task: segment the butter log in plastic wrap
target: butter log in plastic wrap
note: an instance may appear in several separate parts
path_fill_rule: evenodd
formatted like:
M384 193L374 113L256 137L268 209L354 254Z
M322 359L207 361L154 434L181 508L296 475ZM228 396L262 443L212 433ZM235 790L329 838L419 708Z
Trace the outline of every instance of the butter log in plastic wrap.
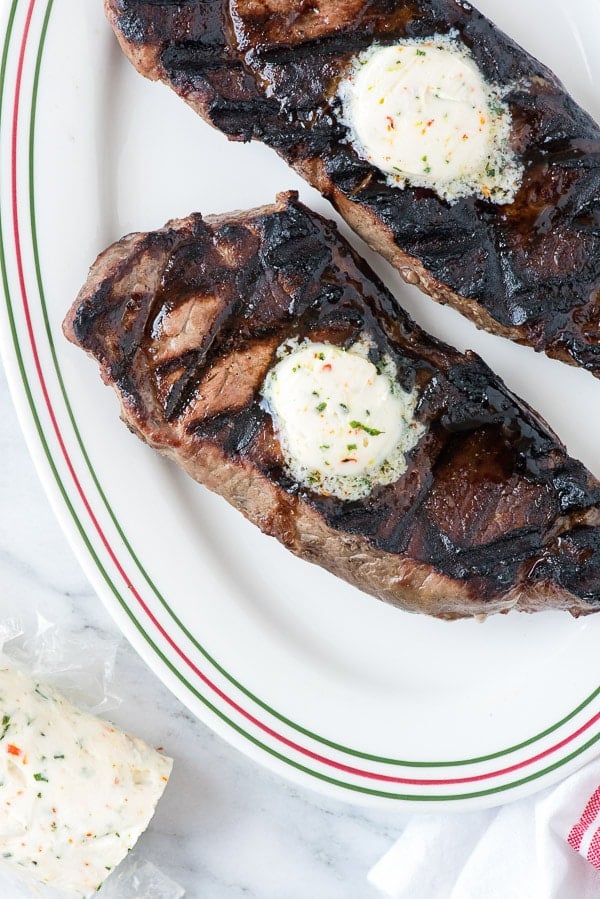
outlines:
M22 876L88 897L94 894L112 870L121 862L146 828L170 776L172 761L139 739L127 735L107 722L78 709L52 688L33 679L18 669L2 666L0 672L0 860Z

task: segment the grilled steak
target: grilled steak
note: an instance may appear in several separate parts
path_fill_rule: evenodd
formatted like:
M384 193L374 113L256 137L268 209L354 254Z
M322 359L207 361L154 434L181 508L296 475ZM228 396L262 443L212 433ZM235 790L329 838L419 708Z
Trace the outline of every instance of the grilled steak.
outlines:
M600 374L600 128L568 95L555 76L468 4L454 0L355 0L307 2L296 0L105 0L108 17L126 54L143 75L166 82L206 120L234 140L258 139L269 145L330 200L346 220L375 249L383 254L410 283L418 285L439 302L453 305L481 327ZM449 203L425 186L394 187L385 173L359 155L342 120L338 86L362 50L407 39L419 39L448 34L468 50L487 81L499 85L511 116L510 144L525 172L513 202L500 204L470 195Z
M337 232L334 225L299 204L295 194L285 194L271 207L204 219L197 213L154 232L129 235L100 254L64 323L65 335L98 360L104 381L117 390L125 423L143 440L181 465L192 477L223 496L266 533L276 537L294 553L325 568L367 592L407 610L452 618L510 610L569 609L574 615L600 609L600 484L579 462L571 458L543 420L516 398L474 353L459 353L427 335L400 310L392 295ZM260 392L283 344L299 346L308 340L347 350L363 340L373 365L391 359L398 387L416 395L415 417L419 438L406 455L406 470L391 483L375 485L367 495L347 501L300 482L290 474L273 417Z

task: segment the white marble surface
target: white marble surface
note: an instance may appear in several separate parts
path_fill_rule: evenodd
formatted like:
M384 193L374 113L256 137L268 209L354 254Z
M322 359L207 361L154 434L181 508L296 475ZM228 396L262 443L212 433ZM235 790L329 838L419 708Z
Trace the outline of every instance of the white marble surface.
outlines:
M400 833L406 819L401 813L367 810L327 799L284 781L238 753L195 718L173 697L124 640L120 639L111 688L123 701L110 715L117 724L161 747L175 759L174 774L150 827L134 851L137 858L150 860L185 888L188 899L233 899L240 897L263 899L374 899L378 894L366 882L366 873ZM92 590L71 551L48 504L21 435L4 375L0 367L0 617L17 616L30 623L38 612L61 627L66 636L76 639L92 629L101 649L119 637L115 625ZM13 898L0 881L2 899Z

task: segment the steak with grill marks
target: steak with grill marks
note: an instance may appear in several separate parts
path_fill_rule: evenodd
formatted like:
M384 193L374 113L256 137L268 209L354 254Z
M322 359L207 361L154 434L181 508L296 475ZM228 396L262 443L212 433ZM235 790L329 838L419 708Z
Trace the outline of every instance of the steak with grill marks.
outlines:
M206 120L234 140L258 139L271 147L327 197L364 240L387 258L407 281L417 285L439 302L451 304L481 327L600 374L600 128L569 96L556 77L466 2L454 0L310 0L105 0L107 15L127 56L144 76L167 83ZM503 88L512 117L511 143L526 171L513 203L499 205L471 196L450 204L423 186L400 189L388 184L385 174L358 155L341 120L337 86L358 53L369 46L450 33L466 46L487 80Z
M361 589L404 609L452 618L516 609L531 611L555 607L579 614L600 609L600 484L579 462L571 458L543 420L513 395L474 353L461 354L427 335L404 314L386 288L337 232L334 225L299 204L295 194L286 194L274 205L249 212L203 218L197 213L154 232L129 235L102 252L64 322L65 335L97 359L104 381L116 388L125 422L140 438L178 463L195 479L223 496L249 519L303 559L317 563ZM294 340L324 342L344 348L366 338L372 359L392 358L400 387L418 395L415 415L424 432L407 457L407 469L394 483L375 486L367 496L349 502L300 484L290 475L271 416L261 399L261 388L282 344Z

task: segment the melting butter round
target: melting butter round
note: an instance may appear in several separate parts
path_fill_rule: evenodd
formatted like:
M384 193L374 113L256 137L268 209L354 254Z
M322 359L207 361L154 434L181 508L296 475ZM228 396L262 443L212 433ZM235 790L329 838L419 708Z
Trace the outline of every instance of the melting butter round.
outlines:
M368 346L359 342L348 350L326 343L308 341L299 345L284 345L280 352L281 358L268 374L262 389L265 404L272 416L289 471L298 482L320 492L348 500L367 495L375 484L392 483L406 470L406 454L423 434L423 427L414 418L416 393L403 391L395 379L395 366L388 358L377 367L367 358Z
M498 203L513 200L523 173L510 147L511 116L496 87L487 82L467 49L448 36L437 36L429 40L417 39L371 48L358 56L350 74L340 88L344 120L350 130L355 147L360 155L389 176L390 183L429 187L450 201L473 193Z

